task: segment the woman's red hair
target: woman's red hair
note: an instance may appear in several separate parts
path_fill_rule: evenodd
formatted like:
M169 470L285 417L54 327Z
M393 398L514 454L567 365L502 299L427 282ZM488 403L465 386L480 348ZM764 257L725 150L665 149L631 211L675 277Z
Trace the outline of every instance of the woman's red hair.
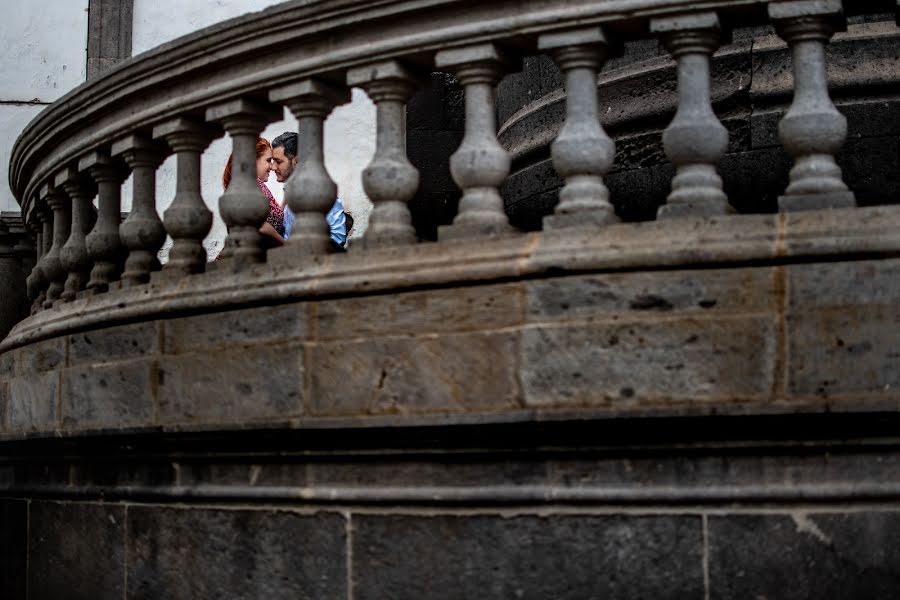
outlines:
M229 157L223 173L223 186L226 190L231 180L233 160L233 153ZM259 137L257 141L256 146L256 155L257 159L270 149L272 149L268 141L264 138Z

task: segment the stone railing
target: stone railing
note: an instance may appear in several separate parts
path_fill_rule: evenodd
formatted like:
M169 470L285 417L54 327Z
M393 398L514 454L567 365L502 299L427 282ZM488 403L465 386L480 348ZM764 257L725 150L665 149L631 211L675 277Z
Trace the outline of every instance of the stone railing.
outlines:
M845 256L884 256L900 250L899 212L896 207L859 208L834 159L848 135L846 121L829 97L825 48L847 11L882 12L896 10L894 2L842 3L838 0L792 1L599 0L580 2L347 2L296 2L219 25L157 48L72 91L39 115L16 141L9 177L29 229L37 233L38 260L27 281L33 311L0 345L7 354L83 332L188 315L305 300L539 278L560 273L784 263ZM776 216L734 215L716 166L728 146L728 133L715 115L710 96L711 58L732 24L772 24L793 53L794 101L779 127L781 139L794 164ZM619 224L604 179L614 164L615 144L602 128L596 81L605 60L623 41L658 37L677 62L678 108L663 138L665 154L677 168L667 200L652 223ZM498 142L494 112L495 86L527 53L550 53L563 74L567 93L565 123L552 145L553 164L564 181L555 210L544 219L542 233L519 233L509 224L499 190L510 172L510 155ZM406 157L404 105L432 69L453 73L465 92L465 136L449 165L462 196L453 224L440 228L437 243L417 243L407 204L425 173L418 173ZM368 230L345 254L331 255L325 216L337 192L323 162L323 122L333 108L348 101L350 86L362 87L377 106L377 149L362 181L373 206ZM289 205L297 215L296 234L283 248L268 249L258 231L268 209L253 180L254 140L267 124L281 118L283 104L299 119L301 163L285 187ZM225 131L233 138L235 179L218 204L228 228L227 255L211 268L202 245L213 218L200 195L199 158L210 142ZM155 207L155 171L168 153L178 156L175 199L160 220ZM133 209L120 225L120 187L129 172L134 176ZM174 241L167 264L160 265L156 256L168 233ZM94 194L99 197L96 223L90 226Z

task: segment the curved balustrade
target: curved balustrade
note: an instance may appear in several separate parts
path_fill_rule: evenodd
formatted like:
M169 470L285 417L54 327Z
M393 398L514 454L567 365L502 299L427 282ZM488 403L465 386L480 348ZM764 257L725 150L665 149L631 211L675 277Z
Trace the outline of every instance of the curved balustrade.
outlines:
M783 260L840 253L896 252L897 237L884 235L885 223L900 219L894 209L857 209L834 158L847 136L846 123L829 98L824 47L848 10L867 12L895 10L894 2L843 3L838 0L741 0L694 2L679 0L475 2L461 0L358 2L294 2L212 27L125 62L104 77L80 86L42 112L19 137L12 155L10 177L30 230L37 234L40 255L27 284L34 310L0 346L5 350L77 330L158 317L175 308L194 312L313 296L535 276L551 271L670 267L680 265ZM818 238L799 227L805 243L788 243L792 220L761 220L732 214L716 165L728 146L728 134L713 110L710 95L711 57L731 24L772 23L793 52L796 99L781 124L781 138L795 165L780 205L782 211L845 208L847 213L825 212L817 218ZM596 80L607 55L625 42L657 36L676 62L679 106L663 138L665 152L677 169L669 197L653 227L618 224L604 179L614 164L615 145L598 121L604 98L598 98ZM555 213L545 220L545 232L524 234L509 226L499 189L511 171L511 154L498 143L494 111L495 86L526 54L548 51L564 74L567 97L565 123L552 147L553 164L565 181ZM407 205L423 177L406 158L403 106L434 69L452 72L465 91L465 136L449 165L463 196L454 223L441 229L436 250L409 252L415 238ZM361 86L377 105L377 149L362 183L375 205L369 229L346 255L330 257L325 215L337 191L322 162L322 123L333 108L349 100L349 86ZM257 232L266 210L252 180L255 136L280 116L284 104L299 118L301 162L286 186L288 203L297 215L296 234L284 248L268 250ZM222 262L207 270L202 244L212 220L199 192L199 155L225 130L234 138L234 183L218 202L230 232ZM168 152L178 155L176 196L161 221L156 213L153 174ZM119 226L120 187L129 171L134 174L134 210ZM175 241L164 268L155 259L166 233ZM661 245L679 230L690 243L681 249ZM99 214L90 224L93 189L99 190ZM671 223L672 218L700 220L688 227Z

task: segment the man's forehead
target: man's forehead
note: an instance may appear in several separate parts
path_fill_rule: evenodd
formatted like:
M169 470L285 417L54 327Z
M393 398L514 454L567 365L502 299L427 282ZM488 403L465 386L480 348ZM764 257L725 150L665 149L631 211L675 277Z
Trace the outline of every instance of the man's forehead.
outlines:
M278 158L286 158L286 157L283 146L278 146L280 147L273 148L273 157Z

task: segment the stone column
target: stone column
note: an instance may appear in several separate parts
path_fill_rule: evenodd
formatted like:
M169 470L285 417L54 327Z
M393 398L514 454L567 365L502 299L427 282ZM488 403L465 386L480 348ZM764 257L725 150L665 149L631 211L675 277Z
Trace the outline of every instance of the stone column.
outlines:
M168 261L161 273L164 278L175 280L191 274L204 272L207 258L202 242L211 228L213 217L201 196L200 166L202 153L219 133L206 125L183 118L177 118L153 127L153 138L163 139L177 156L176 190L174 199L163 215L165 229L173 239Z
M337 198L337 187L325 168L323 148L323 125L325 119L335 106L350 102L349 89L334 87L316 79L305 79L270 91L269 97L271 101L286 104L298 120L298 164L284 186L288 207L296 214L292 233L287 243L287 249L293 259L324 254L332 249L326 216Z
M157 255L166 238L165 229L156 209L156 171L165 157L165 148L152 140L141 136L130 135L112 144L112 156L121 157L132 171L133 193L132 210L119 228L120 237L128 252L122 276L123 286L127 287L148 283L150 279L150 273L161 269Z
M230 232L226 241L228 251L228 263L234 271L244 270L247 266L265 261L264 241L258 229L266 222L269 209L268 200L258 187L256 173L256 145L260 132L270 123L281 119L283 111L271 105L262 104L245 99L238 99L209 108L206 112L206 120L219 122L232 137L232 177L228 188L219 199L220 213Z
M841 168L836 164L834 156L841 148L847 136L847 122L845 117L837 111L829 95L826 70L825 47L835 30L835 22L841 18L842 5L840 0L798 0L769 3L768 10L778 33L791 47L794 78L794 97L792 105L779 125L779 134L786 151L795 159L787 189L779 199L779 210L786 211L849 207L856 206L855 197L843 181Z
M408 202L414 197L419 185L419 173L408 159L406 152L405 105L416 89L417 79L410 71L397 61L386 61L349 70L347 77L348 85L362 87L377 106L376 150L371 162L362 173L363 188L374 205L363 241L365 247L384 245L409 244L416 241L416 235L412 223Z
M90 229L92 202L94 191L87 180L74 168L66 168L57 175L55 182L57 187L64 188L72 202L72 217L70 234L60 252L60 260L68 274L60 300L65 303L74 300L78 292L82 291L87 283L91 268L91 262L86 243L86 236Z
M53 212L52 227L53 231L51 247L44 257L43 272L49 284L42 307L49 308L60 298L64 288L67 272L60 259L61 250L68 238L71 227L71 204L64 193L49 184L45 184L41 189L40 198L45 201Z
M710 82L710 58L720 44L720 24L717 14L710 12L656 19L651 22L651 30L661 35L662 41L677 62L679 104L674 119L662 136L666 154L676 167L676 172L666 204L659 208L657 218L724 215L732 211L723 189L722 181L715 167L728 149L728 132L715 115L711 105Z
M498 188L505 180L510 171L511 159L498 141L495 112L495 87L502 76L509 61L495 44L482 44L473 46L439 51L435 58L437 68L452 72L465 90L465 134L460 148L452 155L450 164L452 177L463 192L458 213L451 226L439 228L439 238L474 237L512 232Z
M27 271L23 270L22 257L19 250L21 237L29 237L25 231L19 231L18 218L4 216L0 221L0 288L3 292L0 296L0 339L4 338L13 326L28 314L27 307L27 298L25 286ZM12 220L18 221L13 225Z
M93 293L102 293L108 291L110 284L119 279L124 261L124 247L119 236L119 228L121 217L121 185L125 179L123 169L113 161L107 151L94 151L80 160L79 165L80 170L89 172L98 187L98 218L93 229L86 238L88 253L94 264L86 288Z
M45 277L43 273L43 259L45 252L44 240L43 235L44 229L43 224L45 217L46 211L37 205L37 195L36 193L32 204L36 207L32 213L32 222L27 225L36 239L36 262L26 279L26 286L27 298L32 304L32 315L39 305L39 303L43 301L42 297L45 284Z
M565 122L551 148L554 166L565 182L553 215L543 218L544 229L572 226L601 226L617 221L613 205L609 202L609 193L603 179L613 165L615 156L615 144L600 125L597 85L597 74L606 59L608 42L601 27L589 28L541 35L538 40L538 48L551 54L565 76L566 104L567 109Z

